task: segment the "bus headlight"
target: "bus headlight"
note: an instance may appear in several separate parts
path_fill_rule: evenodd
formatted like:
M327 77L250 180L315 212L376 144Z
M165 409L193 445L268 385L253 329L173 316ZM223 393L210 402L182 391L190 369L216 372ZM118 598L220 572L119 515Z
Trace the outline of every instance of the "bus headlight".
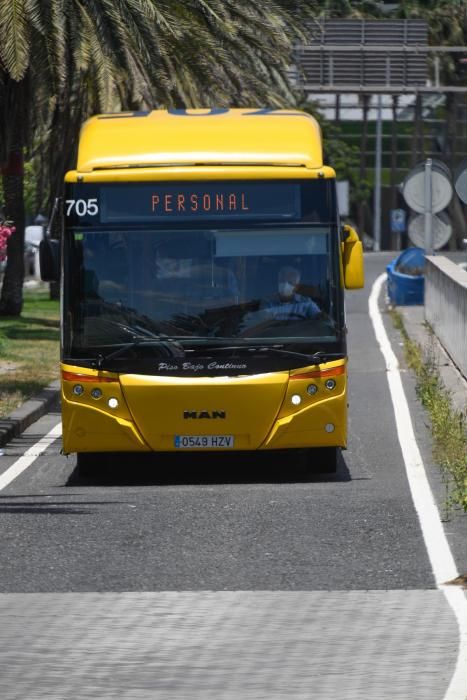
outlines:
M102 396L102 390L98 388L94 388L91 392L91 396L96 400L101 398Z
M333 379L330 378L325 381L325 387L329 390L333 390L336 386L336 381Z
M84 392L84 389L82 385L81 384L77 384L73 386L72 390L73 394L77 396L81 396Z
M317 394L318 388L316 384L310 384L309 386L308 384L307 390L308 394L313 395Z
M298 406L301 402L302 400L299 394L293 394L291 397L291 403L296 406Z
M119 402L117 401L119 400L114 397L110 398L109 397L108 404L109 408L114 409L118 408Z

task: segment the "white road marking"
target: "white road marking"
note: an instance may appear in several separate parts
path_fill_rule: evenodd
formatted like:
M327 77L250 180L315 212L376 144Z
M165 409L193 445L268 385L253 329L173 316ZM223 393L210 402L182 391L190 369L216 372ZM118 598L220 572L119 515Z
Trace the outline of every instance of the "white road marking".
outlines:
M32 446L7 469L4 473L0 475L0 492L7 486L33 463L37 457L41 455L55 440L61 436L62 430L62 424L59 422L44 436Z
M378 300L382 286L386 279L386 274L381 274L374 283L369 300L369 313L378 343L386 363L388 382L395 415L397 433L402 452L411 493L419 519L425 543L438 588L442 590L457 619L459 630L459 652L456 667L452 678L443 700L465 700L467 684L467 603L463 590L442 585L445 581L455 578L458 574L455 563L446 538L435 502L429 485L424 466L415 437L407 401L402 385L397 358L393 352L387 336L378 306ZM61 434L62 423L58 423L51 431L30 448L0 476L0 492L35 461Z
M386 280L385 272L377 278L373 285L369 299L369 313L378 343L386 364L388 383L395 416L397 433L404 461L411 494L420 523L426 547L438 588L442 590L456 617L459 628L459 652L455 671L443 700L465 700L467 687L467 601L462 589L444 586L445 582L458 576L457 568L446 537L427 477L422 458L417 444L407 401L404 391L400 374L398 361L391 347L378 306L378 300L382 287Z

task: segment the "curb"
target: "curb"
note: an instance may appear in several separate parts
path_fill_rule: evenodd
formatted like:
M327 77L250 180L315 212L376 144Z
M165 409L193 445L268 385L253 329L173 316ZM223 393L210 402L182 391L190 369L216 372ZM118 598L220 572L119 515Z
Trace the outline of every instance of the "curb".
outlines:
M52 405L59 398L60 384L58 379L42 390L38 396L27 401L17 409L9 416L0 420L0 446L3 446L23 432L27 428L41 417L48 412Z
M411 340L417 342L423 352L429 355L434 352L434 356L442 383L449 393L452 405L455 411L464 415L467 405L467 381L455 364L435 334L430 333L427 329L423 306L394 306L400 312L407 333Z

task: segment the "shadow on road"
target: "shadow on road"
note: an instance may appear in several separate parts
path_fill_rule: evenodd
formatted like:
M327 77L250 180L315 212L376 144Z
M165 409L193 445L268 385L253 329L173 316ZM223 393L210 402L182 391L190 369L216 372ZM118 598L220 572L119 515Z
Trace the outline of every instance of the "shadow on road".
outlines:
M93 468L87 469L85 477L76 466L69 478L66 486L101 485L111 486L134 485L188 485L266 483L346 482L352 480L343 454L339 456L337 472L333 473L325 473L320 467L319 461L313 462L305 450L280 452L204 453L180 454L168 453L148 454L114 453L98 457Z
M73 515L84 514L89 514L93 512L89 507L81 507L75 503L65 502L49 502L45 503L41 502L21 501L17 501L13 503L5 503L0 500L0 514L5 515L22 515L26 514L41 515L56 515L69 514ZM90 504L86 503L87 506Z

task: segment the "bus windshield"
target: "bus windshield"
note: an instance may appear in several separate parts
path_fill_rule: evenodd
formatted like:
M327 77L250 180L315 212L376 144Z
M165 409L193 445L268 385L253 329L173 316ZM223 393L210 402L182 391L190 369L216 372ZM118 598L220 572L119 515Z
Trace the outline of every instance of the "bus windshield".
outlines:
M79 353L86 348L107 347L128 342L130 338L161 335L200 342L206 339L252 339L290 341L310 340L335 341L339 322L337 246L335 229L330 225L291 224L254 227L231 228L159 229L135 228L107 230L74 229L67 238L66 266L69 272L65 297L69 329L66 353Z

